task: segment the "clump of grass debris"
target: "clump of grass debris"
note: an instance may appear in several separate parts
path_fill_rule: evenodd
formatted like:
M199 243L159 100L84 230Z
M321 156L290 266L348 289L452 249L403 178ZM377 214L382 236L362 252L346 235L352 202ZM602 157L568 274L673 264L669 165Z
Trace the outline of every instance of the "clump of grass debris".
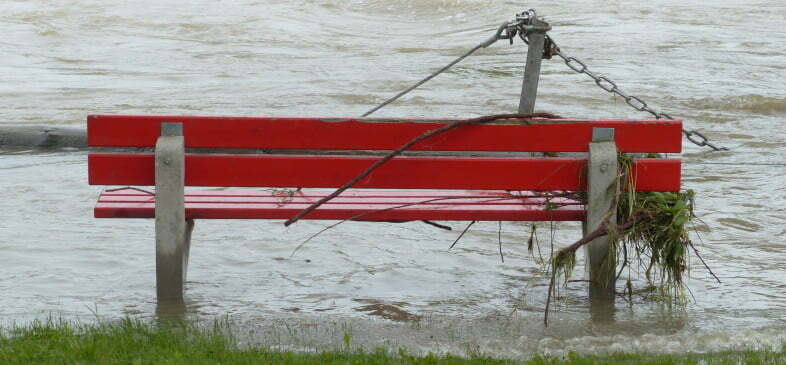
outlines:
M676 294L683 288L683 276L687 268L688 248L693 246L688 233L694 217L695 194L692 190L677 192L636 192L633 181L629 173L632 160L628 155L620 155L621 177L625 189L619 196L617 207L617 220L620 225L626 222L636 222L618 234L615 240L615 248L623 247L623 265L629 265L628 252L634 253L636 259L642 267L646 265L646 277L651 283L653 269L656 269L660 282L660 286ZM645 262L647 256L650 262Z
M550 298L556 278L564 278L565 283L571 275L575 264L575 251L599 236L610 236L612 253L621 267L617 276L634 261L641 267L646 267L645 275L650 286L655 286L670 298L679 298L684 288L683 276L688 268L689 247L695 249L689 238L689 228L694 218L694 192L690 190L679 192L637 192L631 171L633 160L630 156L622 154L618 157L619 171L616 198L616 224L606 223L577 242L557 252L551 260L552 280L549 293Z

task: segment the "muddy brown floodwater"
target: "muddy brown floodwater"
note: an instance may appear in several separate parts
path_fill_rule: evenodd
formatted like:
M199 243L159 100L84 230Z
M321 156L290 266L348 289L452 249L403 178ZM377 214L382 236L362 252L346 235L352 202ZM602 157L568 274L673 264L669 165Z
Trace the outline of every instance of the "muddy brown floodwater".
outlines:
M328 223L305 221L286 229L277 221L199 221L194 235L185 313L198 319L229 319L245 341L295 349L340 346L345 333L359 346L406 347L413 351L444 351L518 357L534 353L633 351L678 352L780 346L786 339L786 86L786 6L782 1L535 1L526 4L485 0L210 1L196 0L109 2L91 0L23 1L1 1L0 126L33 125L83 127L88 113L356 116L488 37L496 25L528 7L535 7L555 28L550 32L565 52L585 60L592 69L615 80L621 88L685 122L733 151L716 153L686 143L683 155L684 188L696 190L700 222L692 236L723 283L719 285L695 259L688 283L694 299L680 306L635 297L632 307L620 300L613 321L593 322L588 313L584 283L572 283L560 292L548 329L541 325L547 279L525 248L530 224L503 224L505 263L500 262L496 248L496 223L476 224L455 250L446 250L457 234L419 223L393 224L347 223L325 233L290 258L293 247ZM85 321L131 316L155 318L153 224L152 220L95 220L90 213L100 188L87 185L85 151L32 151L16 148L0 153L0 324L23 323L53 315ZM500 42L374 115L398 117L468 117L516 110L525 46ZM556 60L545 61L536 109L569 117L645 118ZM553 240L559 247L579 237L578 225L559 223ZM643 276L634 271L628 273L636 285L643 285Z

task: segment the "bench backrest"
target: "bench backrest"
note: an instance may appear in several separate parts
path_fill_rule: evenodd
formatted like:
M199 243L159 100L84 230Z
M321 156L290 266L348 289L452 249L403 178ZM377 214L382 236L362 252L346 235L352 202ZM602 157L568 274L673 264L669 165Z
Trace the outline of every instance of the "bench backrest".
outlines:
M91 115L88 119L88 146L93 147L154 147L161 130L161 123L182 123L186 148L277 150L275 154L188 153L186 157L185 186L277 187L332 188L341 186L379 158L379 151L392 150L427 131L440 127L454 120L242 117ZM503 156L402 156L393 159L356 184L356 188L530 190L584 190L586 158L534 158L507 154ZM681 121L669 120L647 121L542 119L530 124L492 124L463 126L428 139L412 147L411 151L517 152L587 152L594 128L614 128L617 148L622 153L680 153L682 130ZM89 156L89 182L93 185L155 185L154 156L151 152L104 153L92 151ZM636 159L632 170L638 191L677 191L680 187L680 159ZM354 151L350 154L324 154L324 151Z

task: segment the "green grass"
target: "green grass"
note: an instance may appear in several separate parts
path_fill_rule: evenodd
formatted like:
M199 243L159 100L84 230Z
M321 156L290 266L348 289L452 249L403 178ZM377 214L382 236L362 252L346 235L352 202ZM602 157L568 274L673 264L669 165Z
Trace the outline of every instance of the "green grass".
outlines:
M19 327L0 331L0 364L353 364L539 364L544 365L575 364L786 364L786 350L774 352L765 351L733 352L710 354L676 355L622 354L601 357L571 355L566 359L551 359L536 357L523 362L482 357L466 358L439 355L412 356L401 350L394 352L382 349L370 352L349 349L349 344L342 350L307 353L277 351L261 348L238 348L222 327L202 328L192 325L179 324L163 326L154 326L135 320L127 319L112 324L78 325L61 321L36 322L26 327Z

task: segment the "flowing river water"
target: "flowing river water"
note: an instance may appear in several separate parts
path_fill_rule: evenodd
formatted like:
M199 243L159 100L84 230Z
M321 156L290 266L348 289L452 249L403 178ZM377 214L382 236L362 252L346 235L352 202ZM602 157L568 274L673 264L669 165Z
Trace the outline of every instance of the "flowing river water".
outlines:
M203 319L228 318L246 340L287 348L305 349L340 344L345 333L359 346L405 347L413 351L473 353L518 357L534 353L630 351L679 352L780 346L786 339L786 208L786 4L779 0L647 1L618 0L540 1L441 0L193 1L5 0L0 3L0 126L37 125L83 127L88 113L310 116L357 116L490 36L499 23L532 6L554 26L550 33L566 53L578 57L654 107L683 120L732 152L712 152L684 142L683 188L696 190L699 222L692 237L722 282L718 284L693 257L686 305L672 305L635 295L632 307L619 298L613 321L596 322L589 316L585 284L578 281L561 290L548 329L542 325L547 279L526 248L530 224L503 224L504 264L497 253L497 223L476 224L454 250L447 249L464 224L449 232L420 223L392 224L346 223L325 233L290 258L294 246L329 223L305 220L287 229L278 221L199 221L195 230L189 270L187 315ZM93 220L92 207L101 188L86 185L86 151L7 149L0 148L0 323L6 325L54 316L88 321L129 316L155 318L153 220ZM502 41L481 52L375 115L395 117L468 117L516 110L526 48L520 41L511 46ZM545 61L536 109L574 118L647 118L555 60ZM558 247L579 239L579 225L559 223L553 238ZM540 224L542 250L549 250L549 224ZM644 285L643 275L632 270L634 285Z

